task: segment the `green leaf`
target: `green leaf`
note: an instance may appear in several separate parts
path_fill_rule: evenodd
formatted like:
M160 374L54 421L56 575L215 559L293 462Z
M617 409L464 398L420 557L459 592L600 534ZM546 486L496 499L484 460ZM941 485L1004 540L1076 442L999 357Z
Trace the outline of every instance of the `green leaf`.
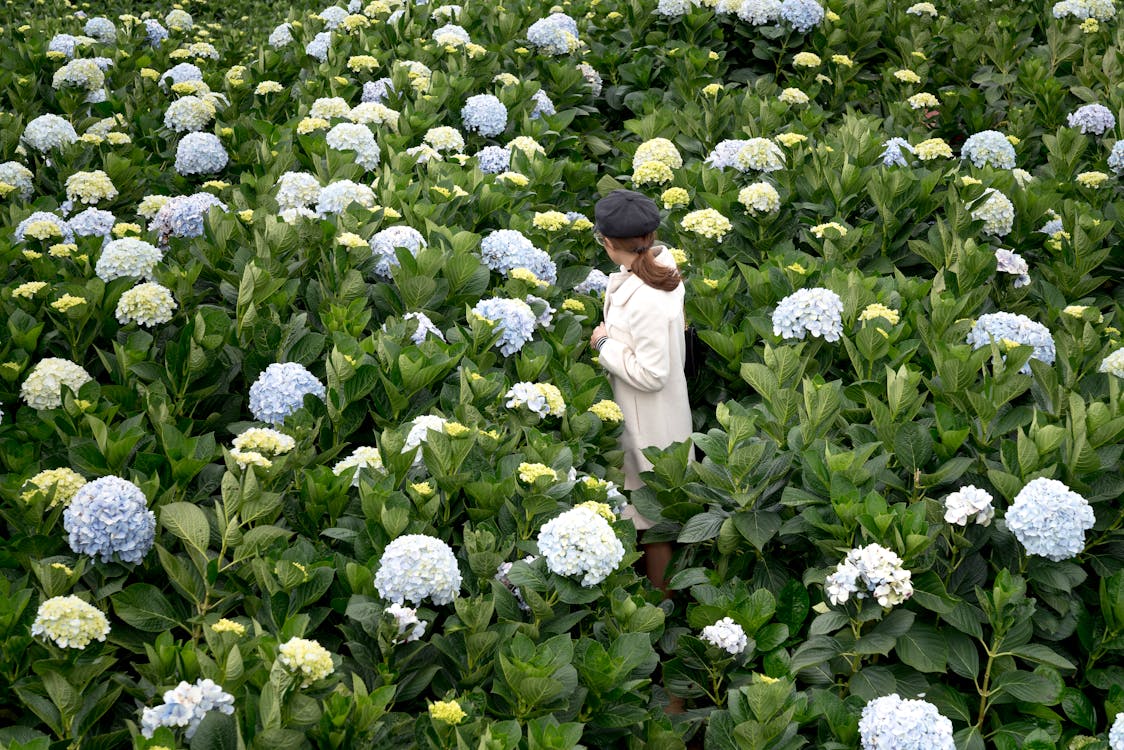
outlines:
M738 513L732 518L737 531L759 551L763 552L767 543L781 529L781 520L779 514L775 512L756 510Z
M695 543L708 540L717 537L723 523L728 516L712 511L696 515L689 519L679 534L677 541L681 543Z
M1008 649L1009 653L1036 663L1043 663L1061 669L1071 670L1076 669L1075 665L1045 645L1032 643L1015 648Z
M1095 734L1097 722L1096 708L1090 700L1081 691L1074 688L1066 688L1062 690L1061 706L1066 715L1075 723Z
M932 455L933 451L933 440L928 429L916 423L911 422L901 426L894 438L894 451L897 458L903 467L912 472L922 468Z
M159 589L147 583L138 583L130 586L123 591L111 597L114 609L119 618L133 627L146 632L159 632L179 626L183 618Z
M1059 697L1059 692L1055 683L1041 674L1019 670L1013 670L998 676L993 685L993 694L1008 694L1017 700L1049 706L1055 704Z
M896 652L901 661L921 672L932 673L945 672L948 655L948 647L944 638L936 629L923 623L915 623L910 630L898 638Z
M205 514L202 509L192 503L182 502L174 502L161 507L159 516L161 525L183 541L190 547L204 554L209 545L210 533L210 527Z
M190 750L237 750L238 744L238 732L234 718L218 711L210 711L204 717L198 726L190 742Z

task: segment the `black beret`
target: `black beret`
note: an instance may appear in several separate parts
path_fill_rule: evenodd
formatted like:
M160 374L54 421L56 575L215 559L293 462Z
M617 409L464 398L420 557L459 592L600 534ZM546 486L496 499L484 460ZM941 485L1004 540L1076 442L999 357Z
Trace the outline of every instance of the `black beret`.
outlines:
M595 227L604 236L614 238L628 238L644 236L656 230L661 220L659 209L654 201L640 193L618 188L597 202L594 209Z

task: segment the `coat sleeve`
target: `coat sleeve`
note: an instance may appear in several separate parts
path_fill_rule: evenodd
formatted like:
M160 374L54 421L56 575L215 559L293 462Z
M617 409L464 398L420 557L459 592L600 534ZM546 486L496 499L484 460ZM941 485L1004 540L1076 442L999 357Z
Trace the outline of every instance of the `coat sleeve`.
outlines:
M662 306L645 307L642 316L630 309L627 317L634 343L634 348L611 338L604 343L599 354L599 361L606 370L625 381L634 388L644 392L655 392L663 389L670 375L672 342L671 337L674 332L673 319L668 316L666 308Z

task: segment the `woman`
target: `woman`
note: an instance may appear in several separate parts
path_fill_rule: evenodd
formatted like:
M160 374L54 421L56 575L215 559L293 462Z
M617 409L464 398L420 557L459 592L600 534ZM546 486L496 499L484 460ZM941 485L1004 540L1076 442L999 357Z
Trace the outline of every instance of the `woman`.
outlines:
M625 490L633 490L644 486L639 475L653 466L642 454L642 449L653 446L662 448L691 437L692 425L684 367L685 348L684 289L675 261L664 246L654 243L661 216L655 203L644 195L628 190L615 190L595 205L595 230L610 259L622 269L609 276L604 305L604 320L592 332L591 343L598 351L600 364L608 371L615 399L624 414L624 427L620 442L624 455ZM666 591L665 575L671 556L670 542L643 545L647 576L654 586ZM654 523L638 513L630 504L623 513L641 531L650 528Z

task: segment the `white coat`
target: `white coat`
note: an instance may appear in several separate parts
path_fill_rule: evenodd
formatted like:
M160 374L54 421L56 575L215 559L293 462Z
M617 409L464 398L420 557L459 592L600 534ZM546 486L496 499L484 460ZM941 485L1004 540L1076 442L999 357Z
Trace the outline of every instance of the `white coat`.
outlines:
M682 283L673 291L663 291L650 286L629 271L624 270L609 275L603 311L608 338L599 352L599 361L608 372L615 400L623 412L623 431L620 440L626 491L644 486L639 474L653 466L642 454L642 449L651 446L663 448L689 438L692 432L692 421L684 369L685 347L684 287ZM674 267L676 263L664 246L656 245L650 251L658 263ZM652 523L629 506L624 514L640 529L650 528Z

